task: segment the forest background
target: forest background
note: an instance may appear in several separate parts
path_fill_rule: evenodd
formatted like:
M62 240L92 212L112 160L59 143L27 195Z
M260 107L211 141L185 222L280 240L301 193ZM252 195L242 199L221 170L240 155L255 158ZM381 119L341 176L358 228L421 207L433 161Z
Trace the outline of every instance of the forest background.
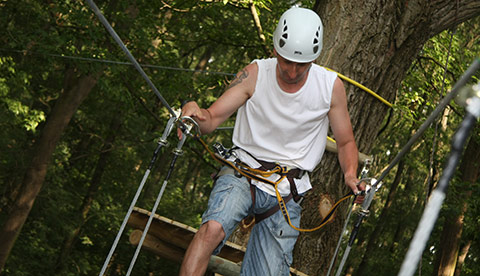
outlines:
M0 5L0 124L3 133L0 137L0 264L3 275L95 275L99 272L168 119L168 113L135 69L130 64L84 1L17 1L1 0ZM480 53L480 4L476 1L360 1L346 4L341 1L297 1L321 14L325 25L325 48L318 62L356 80L374 90L393 105L388 106L353 85L345 83L357 142L361 151L375 158L370 175L377 177ZM236 72L254 59L271 56L272 33L279 17L293 1L138 1L99 1L98 5L167 101L176 108L185 100L194 99L206 107L218 97ZM392 275L398 271L429 195L439 178L450 149L450 141L466 111L453 101L385 180L373 203L370 216L364 223L347 264L348 275ZM480 275L479 199L480 137L477 124L457 174L450 184L448 196L425 251L418 271L419 275ZM195 141L188 140L156 213L197 228L212 186L211 176L219 167ZM344 204L333 222L314 234L302 234L295 250L294 267L311 275L323 275L328 267L347 209ZM316 209L319 195L328 194L337 199L345 192L335 155L328 152L313 175L315 191L306 198L304 226L315 226L320 219ZM151 210L172 156L171 147L163 151L137 205ZM142 250L135 267L135 275L177 275L178 265ZM124 234L108 275L124 275L134 251ZM211 145L215 140L230 146L231 130L226 129L204 137ZM172 134L171 145L176 145L177 139ZM233 118L223 126L232 127ZM479 82L478 71L472 82Z

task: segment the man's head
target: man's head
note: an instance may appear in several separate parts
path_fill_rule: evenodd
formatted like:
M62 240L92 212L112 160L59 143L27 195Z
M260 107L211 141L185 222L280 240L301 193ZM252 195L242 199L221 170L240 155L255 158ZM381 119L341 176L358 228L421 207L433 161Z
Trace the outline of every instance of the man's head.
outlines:
M305 78L311 66L312 62L301 63L297 62L293 62L284 58L280 55L274 49L274 53L277 58L277 70L278 76L284 83L289 84L296 84L302 82Z
M306 63L314 61L319 56L322 49L323 41L323 26L320 18L316 13L311 10L294 6L285 12L281 17L274 33L274 48L278 55L289 61L300 63Z

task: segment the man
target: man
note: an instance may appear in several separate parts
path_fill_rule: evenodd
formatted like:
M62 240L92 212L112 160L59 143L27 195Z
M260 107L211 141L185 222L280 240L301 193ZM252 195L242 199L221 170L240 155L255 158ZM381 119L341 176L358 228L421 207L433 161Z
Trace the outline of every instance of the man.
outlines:
M198 123L202 134L211 132L238 110L233 138L235 153L239 160L253 168L261 167L263 163L278 164L298 173L278 184L278 190L284 198L294 193L293 199L285 202L292 224L299 228L301 207L298 199L311 188L309 177L304 171L310 172L319 164L325 148L329 124L337 141L339 161L344 175L345 182L355 194L359 192L357 173L358 154L347 108L346 93L342 82L336 75L313 63L321 52L323 27L320 19L316 13L305 8L293 7L283 14L274 33L274 58L254 61L239 72L226 91L207 109L200 108L196 102L189 102L183 107L182 114L193 117ZM208 207L202 218L202 225L188 248L179 275L204 275L211 253L217 254L228 237L243 218L252 213L263 214L278 205L274 187L269 184L229 174L218 177L210 196ZM288 275L298 231L290 227L279 210L254 224L242 266L242 275Z

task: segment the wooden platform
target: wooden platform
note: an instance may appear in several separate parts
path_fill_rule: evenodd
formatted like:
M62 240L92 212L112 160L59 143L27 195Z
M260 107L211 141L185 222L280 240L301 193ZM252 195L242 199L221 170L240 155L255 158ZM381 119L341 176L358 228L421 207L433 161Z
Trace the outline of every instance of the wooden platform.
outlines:
M186 249L198 230L189 226L162 216L155 215L142 247L164 258L181 263ZM239 275L240 268L240 264L243 259L245 248L233 243L227 242L217 257L213 256L209 264L209 268L218 273L223 272L225 276L230 275ZM128 221L128 225L135 230L130 235L130 242L134 245L138 244L150 214L150 211L135 207ZM302 276L308 275L291 268L291 275Z

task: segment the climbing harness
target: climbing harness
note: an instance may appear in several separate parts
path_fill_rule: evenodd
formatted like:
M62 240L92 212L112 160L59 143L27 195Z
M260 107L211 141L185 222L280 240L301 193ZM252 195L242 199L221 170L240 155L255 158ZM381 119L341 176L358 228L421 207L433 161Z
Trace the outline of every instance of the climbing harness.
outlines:
M300 196L297 191L295 181L294 179L300 179L304 175L305 171L298 169L290 169L286 174L286 179L288 180L290 188L290 194L284 197L282 197L284 202L286 203L292 199L299 204L303 201L303 196ZM254 223L258 223L264 219L276 213L280 209L280 205L276 205L262 213L256 214L254 216L250 216L242 220L242 226L246 228ZM227 159L232 156L232 153L235 153L234 150L241 150L238 146L233 149L226 149L219 143L214 144L214 148L217 152L217 154L221 156L225 159ZM260 164L259 170L265 171L269 171L276 168L276 163L259 160L249 153L243 150L245 152L251 156L256 162ZM247 178L250 185L250 189L252 201L252 206L255 206L256 194L256 186L251 182L251 178ZM226 167L233 175L242 176L232 169L233 168ZM245 221L249 221L252 222L245 226ZM239 160L237 159L234 161L239 162Z
M434 225L438 217L441 207L446 196L446 192L450 179L452 178L463 151L463 147L470 132L480 116L480 82L465 91L474 92L469 95L459 95L466 98L466 114L459 128L452 139L452 150L448 159L442 175L438 183L437 187L432 193L418 225L413 238L410 243L409 248L400 269L399 276L410 276L414 274ZM455 93L465 86L470 79L480 67L480 58L477 58L455 85L450 93Z
M273 186L275 190L275 194L278 202L278 209L280 209L287 223L294 229L301 232L312 232L321 228L333 219L333 214L338 208L340 203L355 195L351 192L350 192L335 203L326 216L323 218L318 226L310 229L305 229L294 226L291 222L289 214L286 206L286 202L295 197L292 193L286 197L282 197L278 190L278 184L285 179L294 178L296 174L301 173L296 169L290 170L286 167L275 163L268 165L262 162L265 165L269 166L271 168L266 170L263 168L252 168L237 158L233 161L227 160L232 156L236 157L234 152L226 149L217 143L214 148L218 150L215 154L202 139L197 134L195 137L202 145L212 157L214 159L223 165L234 170L235 173L240 176L244 176L249 179L259 181ZM280 177L275 181L272 181L267 178L275 174ZM259 218L264 219L267 214L263 214Z

